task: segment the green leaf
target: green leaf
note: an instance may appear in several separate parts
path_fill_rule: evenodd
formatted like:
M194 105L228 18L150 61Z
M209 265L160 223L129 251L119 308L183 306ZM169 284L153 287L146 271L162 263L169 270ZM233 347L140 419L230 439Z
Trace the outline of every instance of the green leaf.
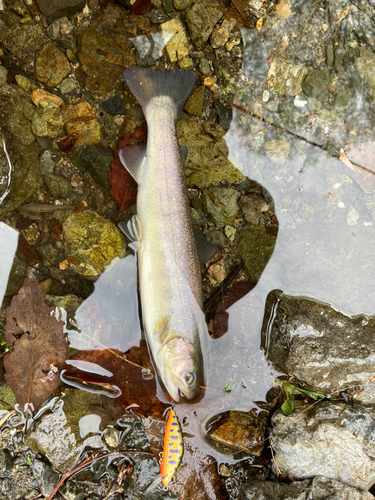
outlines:
M284 414L286 415L290 415L292 412L294 407L293 406L293 402L289 399L287 399L283 404L281 408Z

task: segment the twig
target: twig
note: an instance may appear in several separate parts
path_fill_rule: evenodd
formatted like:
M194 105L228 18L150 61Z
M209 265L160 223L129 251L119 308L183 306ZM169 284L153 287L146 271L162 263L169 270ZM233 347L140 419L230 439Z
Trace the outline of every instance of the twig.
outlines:
M46 213L43 213L42 229L41 233L40 240L42 240L44 236L45 226ZM48 190L47 188L45 199L45 204L47 204L48 198Z
M26 410L26 416L24 430L24 436L26 436L27 430L28 418L30 405L31 401L31 397L33 381L34 358L34 339L33 337L31 341L32 343L32 350L30 368L30 383L28 397L28 401L25 406ZM31 335L33 335L32 331L31 333L30 331Z
M127 454L135 454L146 455L154 457L154 455L150 452L144 452L136 450L124 450L120 451L115 451L102 455L92 458L88 459L83 462L78 466L72 470L66 473L62 476L54 489L50 495L47 500L51 500L63 484L68 479L75 474L95 462L103 458L119 456Z
M310 140L305 137L298 134L290 131L279 125L274 123L272 124L269 123L263 118L253 114L246 108L242 106L241 102L236 99L229 98L227 102L230 107L237 109L246 114L259 121L264 123L267 126L271 126L295 138L302 140L311 145L319 148L327 152L323 145ZM368 168L364 166L351 161L351 165L359 168L374 175L375 172ZM327 134L326 136L333 135L331 134ZM344 161L343 160L339 158L340 161ZM346 162L343 163L348 166Z
M125 353L124 355L120 355L100 342L81 330L78 326L75 321L71 319L70 322L72 324L76 327L79 332L80 333L84 335L90 339L93 340L102 347L106 350L107 350L114 355L120 359L132 365L141 369L145 369L147 368L143 366L136 363L132 362L126 358Z
M8 418L10 418L10 416L16 413L15 410L13 410L9 412L8 411L7 415L4 416L0 421L0 427L5 423Z
M207 313L210 308L221 295L224 295L227 289L234 280L243 267L243 266L242 262L241 264L237 265L229 276L221 283L219 287L204 303L204 311L206 315Z

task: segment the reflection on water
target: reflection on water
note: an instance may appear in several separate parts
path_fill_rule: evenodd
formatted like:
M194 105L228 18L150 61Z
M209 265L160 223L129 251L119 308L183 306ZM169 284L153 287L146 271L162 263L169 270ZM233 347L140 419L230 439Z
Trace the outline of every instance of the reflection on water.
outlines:
M307 296L329 304L346 315L374 314L375 295L374 224L375 213L373 152L375 147L371 140L373 117L371 106L365 107L370 90L366 87L352 92L343 89L334 71L344 75L341 79L356 79L366 55L351 39L346 61L340 56L341 38L332 48L334 58L326 77L322 73L315 76L327 81L326 90L312 90L301 85L308 73L306 61L311 60L313 49L295 54L289 39L290 27L284 24L285 34L279 24L278 29L268 28L268 37L261 32L242 30L245 52L242 77L246 88L233 102L233 121L225 137L231 163L249 178L261 184L272 196L279 225L278 237L272 256L255 287L229 308L228 331L218 339L202 339L205 376L201 397L193 404L178 404L177 411L188 441L221 461L234 462L239 455L223 455L206 440L206 432L217 416L230 410L247 411L256 407L255 401L263 401L277 374L260 349L260 336L266 299L271 290L279 289L289 295ZM96 282L94 293L76 310L74 322L67 321L66 329L71 348L83 351L98 350L127 353L133 349L132 357L122 358L122 363L133 363L133 377L143 383L154 378L145 356L137 351L142 337L138 305L136 257L129 255L113 262ZM3 295L17 242L17 232L0 223L0 235L3 252L0 287ZM298 28L302 32L308 21L302 2L297 2L294 8L303 21ZM277 53L269 54L276 39L282 40ZM320 9L313 24L326 22ZM102 374L94 366L89 371L111 378L112 370ZM158 384L158 395L165 404L169 402ZM319 43L329 44L324 29ZM351 10L344 23L350 23ZM343 106L348 98L348 107Z
M0 223L0 239L1 253L0 276L0 301L2 302L7 286L9 274L11 269L18 242L18 232L1 222Z

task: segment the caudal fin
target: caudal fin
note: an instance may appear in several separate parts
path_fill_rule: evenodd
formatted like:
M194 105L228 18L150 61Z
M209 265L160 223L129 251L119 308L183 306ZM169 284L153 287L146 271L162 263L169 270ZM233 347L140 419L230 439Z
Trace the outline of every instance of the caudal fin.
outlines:
M177 69L161 71L154 71L147 68L133 66L124 70L123 75L124 80L129 89L144 109L149 101L156 96L170 96L174 101L176 105L176 121L182 110L183 106L190 94L196 82L197 76L193 71L179 70Z

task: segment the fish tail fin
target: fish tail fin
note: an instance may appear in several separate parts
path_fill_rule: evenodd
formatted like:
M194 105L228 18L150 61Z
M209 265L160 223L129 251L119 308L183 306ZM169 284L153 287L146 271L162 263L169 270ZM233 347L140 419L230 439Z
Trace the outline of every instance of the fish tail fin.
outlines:
M195 84L197 77L196 72L178 69L162 71L154 71L148 68L133 66L124 70L123 77L126 84L129 89L141 105L144 110L151 99L157 96L168 96L172 98L176 106L175 115L177 121L183 107Z

